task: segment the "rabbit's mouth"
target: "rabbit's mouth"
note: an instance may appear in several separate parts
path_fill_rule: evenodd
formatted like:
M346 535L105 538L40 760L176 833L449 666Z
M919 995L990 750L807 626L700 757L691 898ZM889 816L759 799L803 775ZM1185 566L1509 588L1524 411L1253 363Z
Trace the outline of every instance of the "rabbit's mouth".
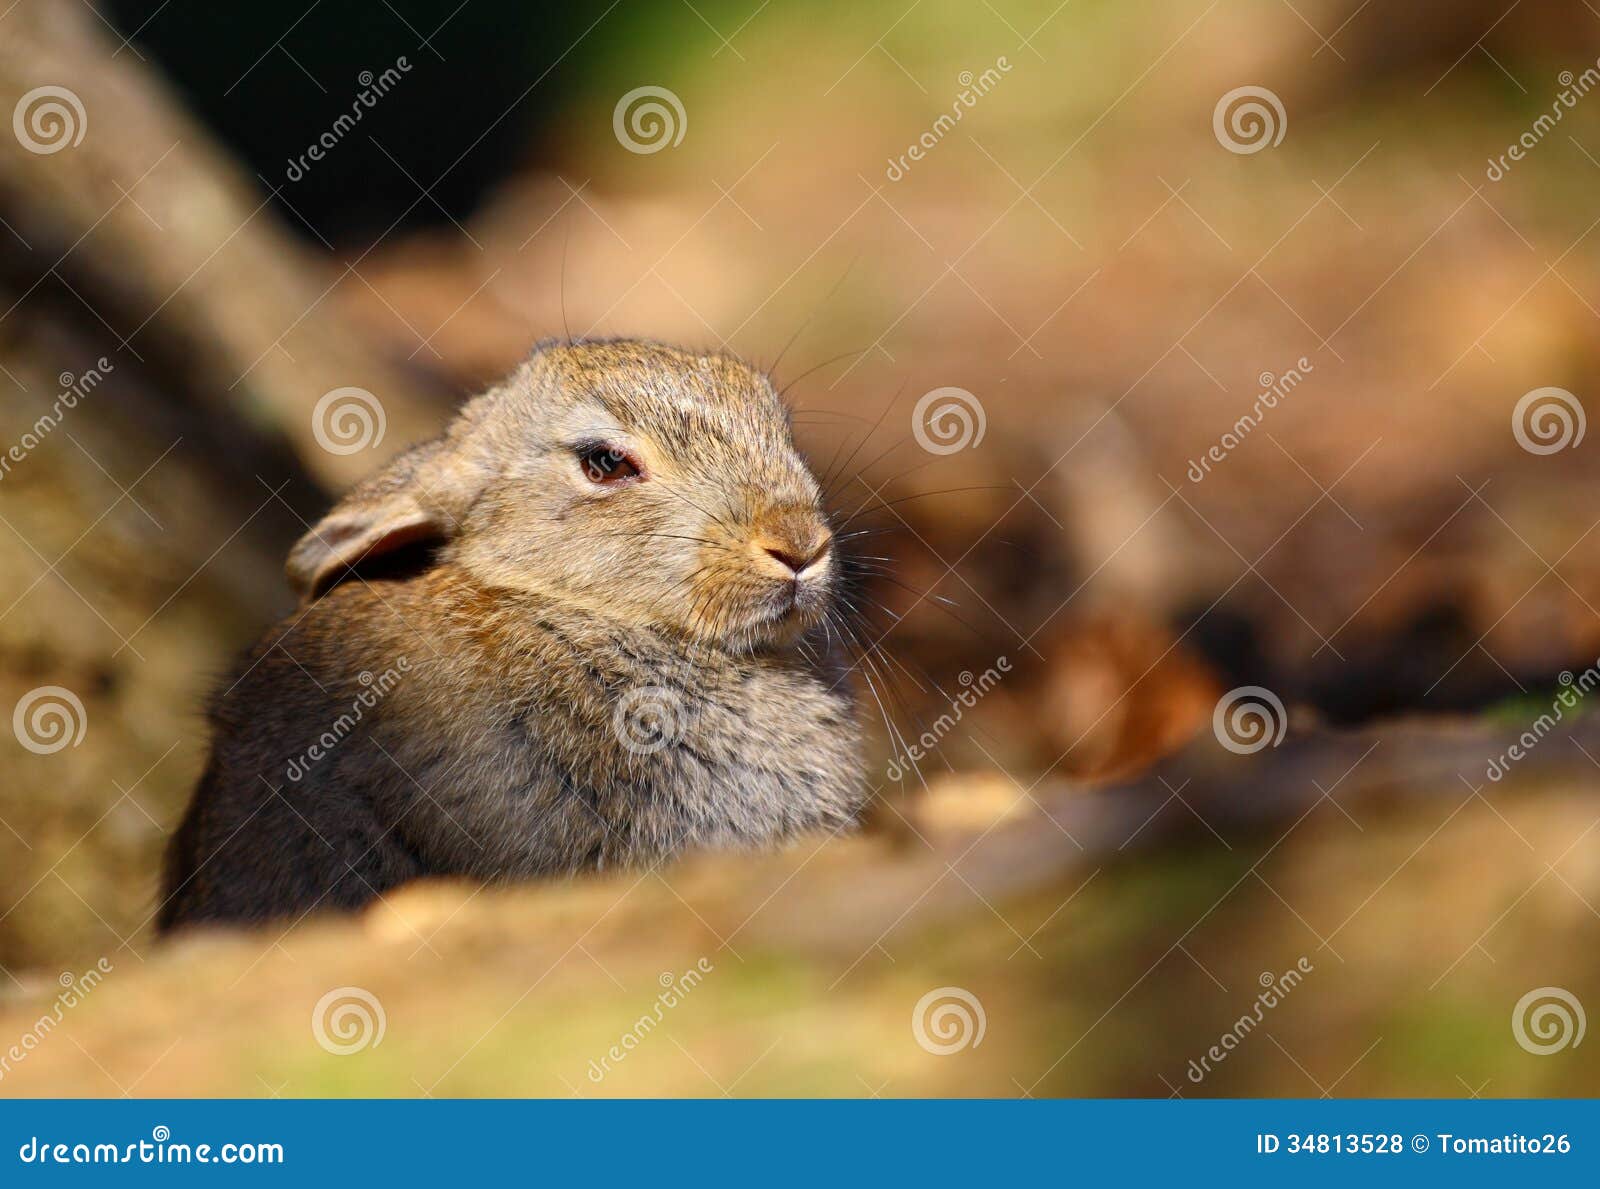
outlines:
M829 596L822 583L812 580L792 580L782 584L755 609L753 630L772 644L780 646L793 645L808 631L820 623L827 609Z
M743 543L745 570L742 584L748 593L744 612L745 634L761 645L790 646L823 620L831 602L835 567L832 538L826 526L810 513L796 513L786 518L775 518Z

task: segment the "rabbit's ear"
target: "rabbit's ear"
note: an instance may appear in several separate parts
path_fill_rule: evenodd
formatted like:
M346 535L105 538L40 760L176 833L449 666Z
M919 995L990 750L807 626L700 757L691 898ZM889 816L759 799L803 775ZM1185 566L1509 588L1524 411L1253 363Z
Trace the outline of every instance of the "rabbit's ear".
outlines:
M416 447L392 461L386 468L357 486L291 549L286 568L290 583L304 605L314 600L348 574L359 563L419 542L448 540L460 533L460 521L486 482L479 469L461 455L451 438L442 438Z

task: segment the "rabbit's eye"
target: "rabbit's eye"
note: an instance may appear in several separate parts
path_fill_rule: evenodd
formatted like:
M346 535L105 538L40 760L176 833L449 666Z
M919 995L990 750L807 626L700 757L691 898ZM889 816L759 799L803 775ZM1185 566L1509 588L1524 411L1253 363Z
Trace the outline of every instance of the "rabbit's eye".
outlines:
M605 444L595 444L582 447L578 452L579 462L587 479L598 485L612 485L642 477L642 470L637 460L626 452Z

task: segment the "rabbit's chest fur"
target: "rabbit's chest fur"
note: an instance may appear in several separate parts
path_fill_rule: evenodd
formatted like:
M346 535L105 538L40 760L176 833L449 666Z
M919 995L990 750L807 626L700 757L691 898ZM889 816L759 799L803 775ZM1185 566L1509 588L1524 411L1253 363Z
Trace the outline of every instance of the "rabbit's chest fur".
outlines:
M339 588L311 613L344 624L337 643L303 624L277 637L247 681L287 682L298 691L292 723L249 724L245 730L253 760L271 752L281 771L365 699L361 714L301 776L278 789L320 834L339 829L329 814L371 811L371 827L402 846L426 872L496 878L650 863L694 847L755 846L849 824L860 803L859 744L846 682L811 669L796 656L735 656L714 648L699 648L552 603L492 598L444 570L416 582Z
M393 811L406 811L419 846L434 863L482 875L539 873L654 861L686 848L761 845L811 830L842 827L852 819L859 798L857 746L847 697L819 676L769 658L735 658L709 650L684 650L655 638L547 613L520 625L512 641L498 640L474 658L482 681L425 683L429 664L422 660L414 710L441 727L433 742L397 729L395 743L442 791L419 803L402 794Z

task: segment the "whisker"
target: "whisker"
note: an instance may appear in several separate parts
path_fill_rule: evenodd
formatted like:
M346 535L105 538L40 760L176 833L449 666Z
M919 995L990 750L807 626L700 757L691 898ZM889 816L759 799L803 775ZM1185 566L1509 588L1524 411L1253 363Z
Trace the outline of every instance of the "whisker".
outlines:
M863 506L841 523L841 527L849 525L854 519L866 512L866 505L871 505L876 498L876 505L871 511L877 511L893 507L910 501L944 495L975 491L996 490L1008 491L1012 489L1005 485L974 485L976 486L944 489L935 491L915 493L891 500L885 500L875 492L865 501Z
M877 420L839 467L840 474L848 470L861 450L880 428L904 391L904 382L886 404ZM828 477L824 478L822 485L825 491L837 477L830 464Z
M786 399L789 390L802 380L822 369L847 359L864 354L874 348L869 346L840 354L815 365L796 376L786 383L779 391L779 396Z
M865 468L851 479L859 482L870 491L880 492L891 485L939 461L941 456L933 456L926 460L893 475L875 484L868 481L865 477ZM842 493L845 487L841 486L837 490ZM870 498L866 502L870 503Z
M784 357L805 330L814 320L819 312L837 293L842 286L859 259L859 251L846 266L838 279L828 291L816 304L780 351L778 356L766 370L770 373L776 371ZM780 391L780 398L785 394Z

